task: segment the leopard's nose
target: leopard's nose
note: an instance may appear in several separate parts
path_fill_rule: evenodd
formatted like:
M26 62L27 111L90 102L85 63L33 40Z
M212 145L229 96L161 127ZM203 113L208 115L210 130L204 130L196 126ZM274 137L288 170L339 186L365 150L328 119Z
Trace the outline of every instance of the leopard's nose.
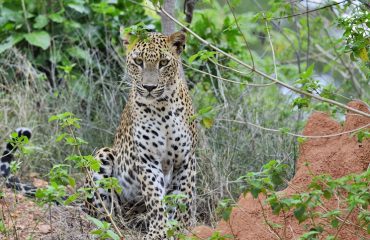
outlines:
M149 92L150 92L156 88L157 88L158 85L143 85L143 89L144 88Z

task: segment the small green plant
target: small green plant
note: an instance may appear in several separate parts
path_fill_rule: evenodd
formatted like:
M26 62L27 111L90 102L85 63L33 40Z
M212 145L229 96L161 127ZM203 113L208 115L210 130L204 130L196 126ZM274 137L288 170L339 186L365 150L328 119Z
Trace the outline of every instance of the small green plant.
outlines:
M232 208L236 206L234 200L230 199L224 199L220 201L219 201L218 205L216 209L216 213L221 216L224 221L228 221L230 219L231 211L232 213Z
M221 240L234 239L234 236L233 236L229 234L224 234L224 235L217 231L216 231L212 234L213 235L206 240Z
M343 39L346 43L343 50L348 53L353 61L357 58L361 59L364 63L369 62L369 54L370 56L369 49L370 51L369 42L369 33L368 31L370 14L367 8L363 5L359 5L354 8L352 13L357 13L355 14L350 14L349 16L338 18L338 26L344 30Z
M187 210L186 204L185 204L183 200L187 197L183 194L172 194L164 196L163 201L166 207L166 215L171 219L167 221L167 236L170 237L176 237L176 239L180 239L183 240L187 239L185 234L181 233L179 230L181 226L181 223L174 219L172 219L175 211L184 212Z
M353 136L354 134L357 138L357 140L360 144L361 143L365 140L368 139L370 139L370 131L368 130L360 129L362 130L357 131L351 135Z
M10 171L12 175L17 174L21 166L22 162L20 161L12 161L10 164Z
M99 188L106 190L112 190L120 193L122 190L117 178L107 178L94 182L90 173L99 171L101 164L99 160L90 155L83 155L80 148L83 145L89 144L84 140L76 135L76 130L80 128L80 119L75 117L73 113L69 112L59 114L49 117L49 122L57 121L62 132L56 137L56 142L62 142L71 147L71 154L67 156L65 164L58 164L53 166L48 175L50 180L49 186L45 188L36 190L36 196L39 200L41 204L47 204L49 205L55 202L66 205L78 200L85 201L87 198L92 197L92 193ZM114 221L109 211L105 208L107 217L112 223L108 223L91 217L87 218L99 228L91 232L94 235L102 239L120 239L121 234ZM85 173L86 177L92 182L92 186L88 188L82 187L76 189L76 180L71 175L71 169L78 169ZM111 226L113 226L115 231L111 230ZM68 188L68 195L67 192L67 186Z
M163 201L166 206L168 209L175 208L179 210L181 212L185 212L187 209L186 204L182 201L187 198L185 194L171 194L169 195L164 196Z
M111 230L111 224L107 222L98 220L98 219L88 216L87 219L94 224L97 228L97 229L91 231L90 233L96 236L97 238L102 239L109 239L118 240L121 238L115 232Z
M58 184L54 182L50 182L50 184L46 187L37 189L35 196L39 201L41 205L45 204L49 204L49 205L56 202L61 203L63 203L64 199L65 198L67 194L66 187L62 185L58 185Z
M313 176L311 183L308 185L307 192L298 193L287 196L281 196L276 193L276 188L284 183L286 166L274 160L263 166L262 172L250 173L240 178L247 184L244 188L244 194L250 192L253 197L259 200L260 194L266 198L265 203L271 207L273 214L286 216L288 212L292 212L294 216L300 224L304 224L305 228L310 230L300 236L300 239L320 239L325 233L326 239L336 239L352 215L357 215L357 220L354 224L359 225L364 233L370 234L370 221L368 207L370 203L369 183L370 181L370 171L366 171L362 173L352 174L336 179L326 175ZM272 222L265 218L265 222L275 234L283 239L286 238L286 226ZM326 209L324 203L331 200L338 202L337 206L343 206L336 209ZM329 230L335 234L328 235ZM319 221L316 219L325 219L326 221Z
M10 138L5 141L13 146L13 148L17 148L20 152L25 153L27 153L27 151L25 147L29 142L29 141L28 137L24 135L18 136L18 134L17 132L13 132L12 134L11 132Z
M0 233L5 234L7 230L5 225L3 221L4 220L0 220Z

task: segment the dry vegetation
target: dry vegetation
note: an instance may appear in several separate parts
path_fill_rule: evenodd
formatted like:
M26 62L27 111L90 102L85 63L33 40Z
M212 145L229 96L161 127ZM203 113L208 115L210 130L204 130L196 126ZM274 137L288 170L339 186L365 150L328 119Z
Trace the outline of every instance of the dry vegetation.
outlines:
M300 133L309 113L317 110L325 111L342 121L344 110L300 94L289 92L275 83L260 87L272 79L280 80L307 92L330 99L339 103L345 103L354 98L360 98L365 102L369 100L369 59L364 56L361 49L369 50L368 45L359 49L339 50L352 45L348 37L339 38L342 32L335 25L342 13L356 12L356 6L366 8L358 2L351 6L335 5L308 14L294 15L306 8L295 1L271 2L271 6L253 1L238 5L231 0L231 6L214 1L200 1L190 28L203 38L250 65L262 70L270 79L265 78L245 68L219 53L211 53L214 49L203 44L190 34L184 60L191 66L184 65L184 70L190 86L194 102L199 114L198 119L202 124L199 129L201 138L198 146L197 223L215 226L220 218L216 210L219 201L228 197L235 203L239 197L241 184L238 178L248 172L261 170L262 165L271 160L276 159L290 166L285 177L288 181L293 176L298 155L298 141L306 141L287 133ZM83 121L76 133L90 144L81 147L82 153L86 155L103 146L110 146L125 102L130 85L125 76L124 51L118 36L119 25L127 26L141 22L158 26L159 22L154 13L135 2L119 1L115 6L118 12L102 13L97 4L81 4L90 10L89 14L68 8L63 15L65 23L49 19L44 28L52 37L50 48L44 50L24 40L0 53L0 142L5 142L10 133L20 126L32 128L33 136L24 154L17 154L18 161L22 162L18 175L25 181L35 177L49 181L49 170L56 164L65 163L65 159L71 152L69 147L55 141L60 129L58 125L48 122L49 117L64 112L72 112ZM4 190L5 196L1 203L1 212L6 231L0 226L1 237L8 239L25 239L30 236L34 239L90 239L89 231L94 228L80 209L80 201L70 206L38 206L31 200L15 195L9 190ZM60 6L54 6L50 11L40 6L33 10L35 15L56 13ZM83 176L82 172L72 168L69 173L81 187ZM22 22L22 28L0 33L6 35L27 31L26 23ZM212 57L201 59L202 55L190 62L189 59L201 50ZM137 239L141 237L124 229L125 239ZM73 20L83 27L73 29L66 20ZM277 17L267 21L262 16L265 11ZM290 14L287 21L280 22L279 16ZM311 74L306 73L314 63L315 67ZM235 25L235 16L241 25L241 29ZM245 10L247 5L254 6L253 10ZM35 22L34 16L25 21ZM74 53L70 47L79 48ZM27 8L33 4L26 2ZM284 183L276 188L284 188ZM307 82L295 82L299 79Z

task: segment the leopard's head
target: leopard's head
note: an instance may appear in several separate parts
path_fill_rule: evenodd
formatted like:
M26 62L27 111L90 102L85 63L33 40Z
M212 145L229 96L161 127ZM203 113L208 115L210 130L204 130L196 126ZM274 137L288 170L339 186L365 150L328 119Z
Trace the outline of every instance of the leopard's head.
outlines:
M129 49L126 62L127 62L127 74L131 82L134 89L135 97L141 98L146 101L151 101L165 99L169 99L171 95L176 89L177 84L179 80L179 61L180 55L184 48L185 44L185 34L182 32L177 32L168 36L158 33L148 33L148 37L143 40L139 40Z

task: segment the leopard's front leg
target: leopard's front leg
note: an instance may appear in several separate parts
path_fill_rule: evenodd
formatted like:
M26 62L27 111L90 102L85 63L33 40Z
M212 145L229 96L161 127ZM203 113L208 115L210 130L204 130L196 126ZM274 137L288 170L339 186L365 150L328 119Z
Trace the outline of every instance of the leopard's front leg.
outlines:
M163 198L165 194L164 181L164 176L160 166L153 163L149 163L141 166L140 170L141 188L147 210L147 215L149 223L149 233L145 236L145 240L162 240L166 239L166 229L167 218L165 212L165 206L163 202Z
M186 206L181 212L181 209L175 209L172 219L177 220L181 227L190 227L195 217L195 182L196 184L195 175L196 172L195 167L195 156L193 155L187 160L185 164L181 165L181 167L174 172L174 179L172 183L172 190L168 193L169 195L174 194L180 194L184 197L179 201Z
M101 164L99 172L95 172L89 171L85 183L85 187L93 189L93 194L91 198L87 198L85 202L85 206L88 214L103 220L110 220L107 216L111 214L115 215L116 212L120 212L120 209L117 196L115 191L110 189L106 190L97 186L99 180L106 178L112 177L113 170L114 166L114 161L116 157L116 153L113 149L105 147L98 150L95 154L95 158L100 160Z

